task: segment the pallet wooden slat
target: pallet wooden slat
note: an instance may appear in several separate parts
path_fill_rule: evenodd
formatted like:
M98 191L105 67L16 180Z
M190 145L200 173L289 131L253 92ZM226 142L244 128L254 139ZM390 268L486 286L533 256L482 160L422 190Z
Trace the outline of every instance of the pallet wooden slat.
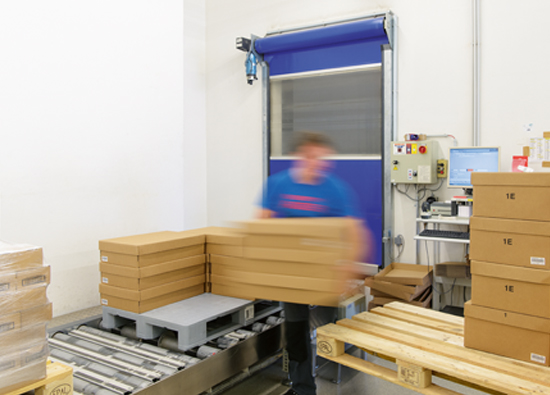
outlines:
M387 307L379 308L376 313L361 313L350 319L318 328L318 354L323 357L370 374L373 369L368 365L363 364L361 359L345 354L343 346L348 343L370 352L396 360L398 367L398 373L394 372L395 376L374 375L409 388L413 388L420 393L439 394L449 393L441 387L435 387L431 382L431 374L494 394L550 394L550 368L532 364L474 350L464 348L462 336L448 332L448 328L457 325L460 321L446 314L396 302L384 312L379 312Z
M60 394L65 395L73 395L73 370L72 368L57 362L49 363L47 365L47 376L43 379L39 380L2 394L3 395L19 395L34 390L36 395L56 395Z

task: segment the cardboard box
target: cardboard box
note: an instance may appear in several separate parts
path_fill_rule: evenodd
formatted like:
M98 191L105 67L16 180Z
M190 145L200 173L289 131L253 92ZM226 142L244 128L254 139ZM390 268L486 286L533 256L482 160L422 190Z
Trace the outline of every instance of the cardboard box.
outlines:
M475 201L473 207L473 216L484 217L546 221L550 221L550 211L547 204L550 200L550 173L484 173L474 172L471 177L474 188Z
M0 242L0 270L6 270L10 271L38 267L43 265L43 252L41 247L22 244L12 244Z
M294 250L311 250L321 252L327 252L342 253L342 250L348 251L350 247L349 243L342 241L329 239L294 236L287 236L265 235L259 234L261 235L247 235L244 239L244 245L247 247L280 248Z
M251 234L260 234L290 236L294 236L337 240L342 241L347 241L349 237L349 231L354 220L350 218L338 217L323 217L319 218L277 218L261 219L246 221L241 223L244 233Z
M206 264L203 263L198 265L174 271L164 273L153 276L139 278L122 276L106 273L101 273L101 283L104 284L116 287L125 288L138 291L169 284L170 283L192 277L206 274Z
M412 301L417 298L421 295L430 287L431 287L431 283L426 284L422 285L406 285L384 281L377 280L372 277L368 277L370 278L365 279L365 285L369 287L374 290L379 291L385 294L390 295L403 300L408 301Z
M227 245L242 246L244 241L244 236L239 229L226 227L209 227L200 229L199 230L205 233L206 239L206 244L216 244Z
M141 313L148 311L192 297L204 293L204 284L200 284L189 288L181 289L177 291L159 296L151 299L137 301L109 295L100 294L102 305L140 314Z
M431 284L432 280L432 268L424 265L418 265L402 263L392 263L374 276L374 279L380 281L384 281L392 283L410 285L424 285Z
M464 345L467 347L533 363L549 366L550 358L550 320L517 313L474 305L470 301L465 304L465 330Z
M474 260L507 264L511 265L545 269L550 269L550 222L513 220L477 217L472 217L470 223L470 257Z
M14 292L17 288L17 281L15 272L0 272L0 296L4 294Z
M206 246L206 253L211 254L224 255L228 256L243 257L243 245L230 245L214 244L208 243Z
M117 253L127 255L147 255L157 253L163 251L177 249L206 243L205 242L205 236L202 232L195 230L181 232L165 231L138 235L108 239L99 241L99 249L102 251Z
M124 254L102 250L100 254L101 256L101 262L110 263L137 268L163 263L203 254L205 253L205 244L200 244L181 248L168 250L149 254L135 255Z
M43 322L47 322L51 320L53 316L53 310L52 303L45 303L47 304L37 306L32 308L22 310L20 313L21 319L21 324L22 328L38 324Z
M47 286L37 286L21 290L17 290L14 292L8 292L2 295L0 299L0 312L4 315L10 314L44 305L49 303L47 296Z
M20 329L48 322L52 317L52 303L47 303L47 304L12 313L4 314L0 316L0 336L6 333L20 330Z
M245 247L244 252L244 257L252 259L277 261L298 262L321 264L334 265L339 261L345 258L342 254L303 250L294 250L278 248Z
M0 348L2 355L5 355L28 347L28 345L46 341L47 338L46 323L42 323L0 334Z
M342 271L337 268L330 265L298 262L291 262L264 260L256 260L245 258L231 257L227 256L211 255L211 273L217 274L217 266L226 266L232 270L253 272L258 273L286 275L292 276L318 278L332 279L342 275Z
M470 264L463 262L443 262L435 265L435 276L451 278L471 278Z
M42 286L46 286L50 284L50 266L44 266L16 272L17 289L25 289L33 287Z
M215 294L251 300L258 299L262 299L295 303L316 305L337 307L341 298L339 294L333 294L326 292L321 292L308 290L298 289L283 288L271 286L263 286L248 284L241 284L235 283L230 279L226 281L220 276L212 282L212 293Z
M546 318L550 318L550 271L477 261L472 261L472 303L476 305Z
M223 276L225 284L230 280L236 285L247 284L254 285L279 287L287 289L299 289L341 294L345 291L346 285L344 281L336 281L332 279L313 278L265 273L259 273L244 271L232 270L222 265L213 268L211 279L212 283L217 283ZM256 296L254 297L259 299L262 297Z
M124 299L136 301L144 301L175 292L198 285L204 285L205 281L205 275L204 273L200 275L175 281L151 288L146 289L141 291L102 284L99 285L99 292L103 295L108 295Z
M100 262L100 271L103 273L127 277L138 278L150 277L169 272L171 272L199 265L206 262L206 254L201 254L189 257L139 268L133 268L126 266L109 263Z

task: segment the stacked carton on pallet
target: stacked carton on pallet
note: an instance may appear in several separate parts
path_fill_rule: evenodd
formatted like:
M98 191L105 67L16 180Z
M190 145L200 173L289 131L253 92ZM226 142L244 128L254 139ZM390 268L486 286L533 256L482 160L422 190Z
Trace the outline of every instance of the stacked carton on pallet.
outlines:
M101 260L100 265L101 276L100 291L102 305L108 306L137 313L141 313L203 293L206 279L205 234L199 230L181 232L168 231L104 240L99 242Z
M226 227L210 227L202 229L206 236L206 249L208 260L208 264L206 288L206 292L211 292L212 281L211 277L212 273L212 266L223 264L227 261L237 261L242 260L244 244L244 236L238 229Z
M547 206L550 201L550 173L475 173L471 176L474 187L474 216L470 221L471 237L470 256L472 260L472 300L465 305L465 346L543 365L550 366L550 211Z
M0 243L0 392L6 392L20 387L26 383L42 379L46 376L46 361L49 353L46 337L46 326L52 315L52 306L49 302L46 293L50 278L50 267L43 265L42 248L25 245L15 245Z
M346 277L345 267L349 253L348 239L351 219L339 218L286 218L282 219L263 219L244 222L242 229L243 236L235 238L233 242L243 243L238 248L226 249L227 255L216 254L214 248L207 247L211 253L211 271L212 293L247 299L265 299L317 305L337 306L346 287Z
M392 263L374 277L370 277L365 280L365 285L370 288L370 294L374 297L369 304L369 310L372 308L382 306L390 302L399 301L422 307L429 307L432 299L432 270L429 266L401 263Z

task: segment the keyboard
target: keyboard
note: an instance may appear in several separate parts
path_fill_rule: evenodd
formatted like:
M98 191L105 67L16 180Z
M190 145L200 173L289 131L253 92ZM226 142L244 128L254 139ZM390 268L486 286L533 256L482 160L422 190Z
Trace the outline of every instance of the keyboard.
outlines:
M425 229L419 233L419 236L426 237L441 238L458 239L462 239L467 240L471 237L469 232L461 232L457 231L443 230Z

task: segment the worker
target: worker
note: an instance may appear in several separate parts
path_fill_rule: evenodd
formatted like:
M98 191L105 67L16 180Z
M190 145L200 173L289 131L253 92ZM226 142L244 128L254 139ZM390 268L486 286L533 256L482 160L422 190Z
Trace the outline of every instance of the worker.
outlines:
M264 190L258 215L259 218L283 217L352 217L358 219L359 215L355 197L349 186L330 172L332 165L328 157L334 154L334 149L329 139L324 134L309 132L301 132L296 139L294 154L296 159L288 170L277 173L269 177ZM310 306L285 302L283 306L285 315L285 340L290 362L290 379L293 385L284 395L316 395L316 386L313 374L309 316ZM353 240L354 256L359 257L366 252L364 243L366 232L360 220L350 222Z

